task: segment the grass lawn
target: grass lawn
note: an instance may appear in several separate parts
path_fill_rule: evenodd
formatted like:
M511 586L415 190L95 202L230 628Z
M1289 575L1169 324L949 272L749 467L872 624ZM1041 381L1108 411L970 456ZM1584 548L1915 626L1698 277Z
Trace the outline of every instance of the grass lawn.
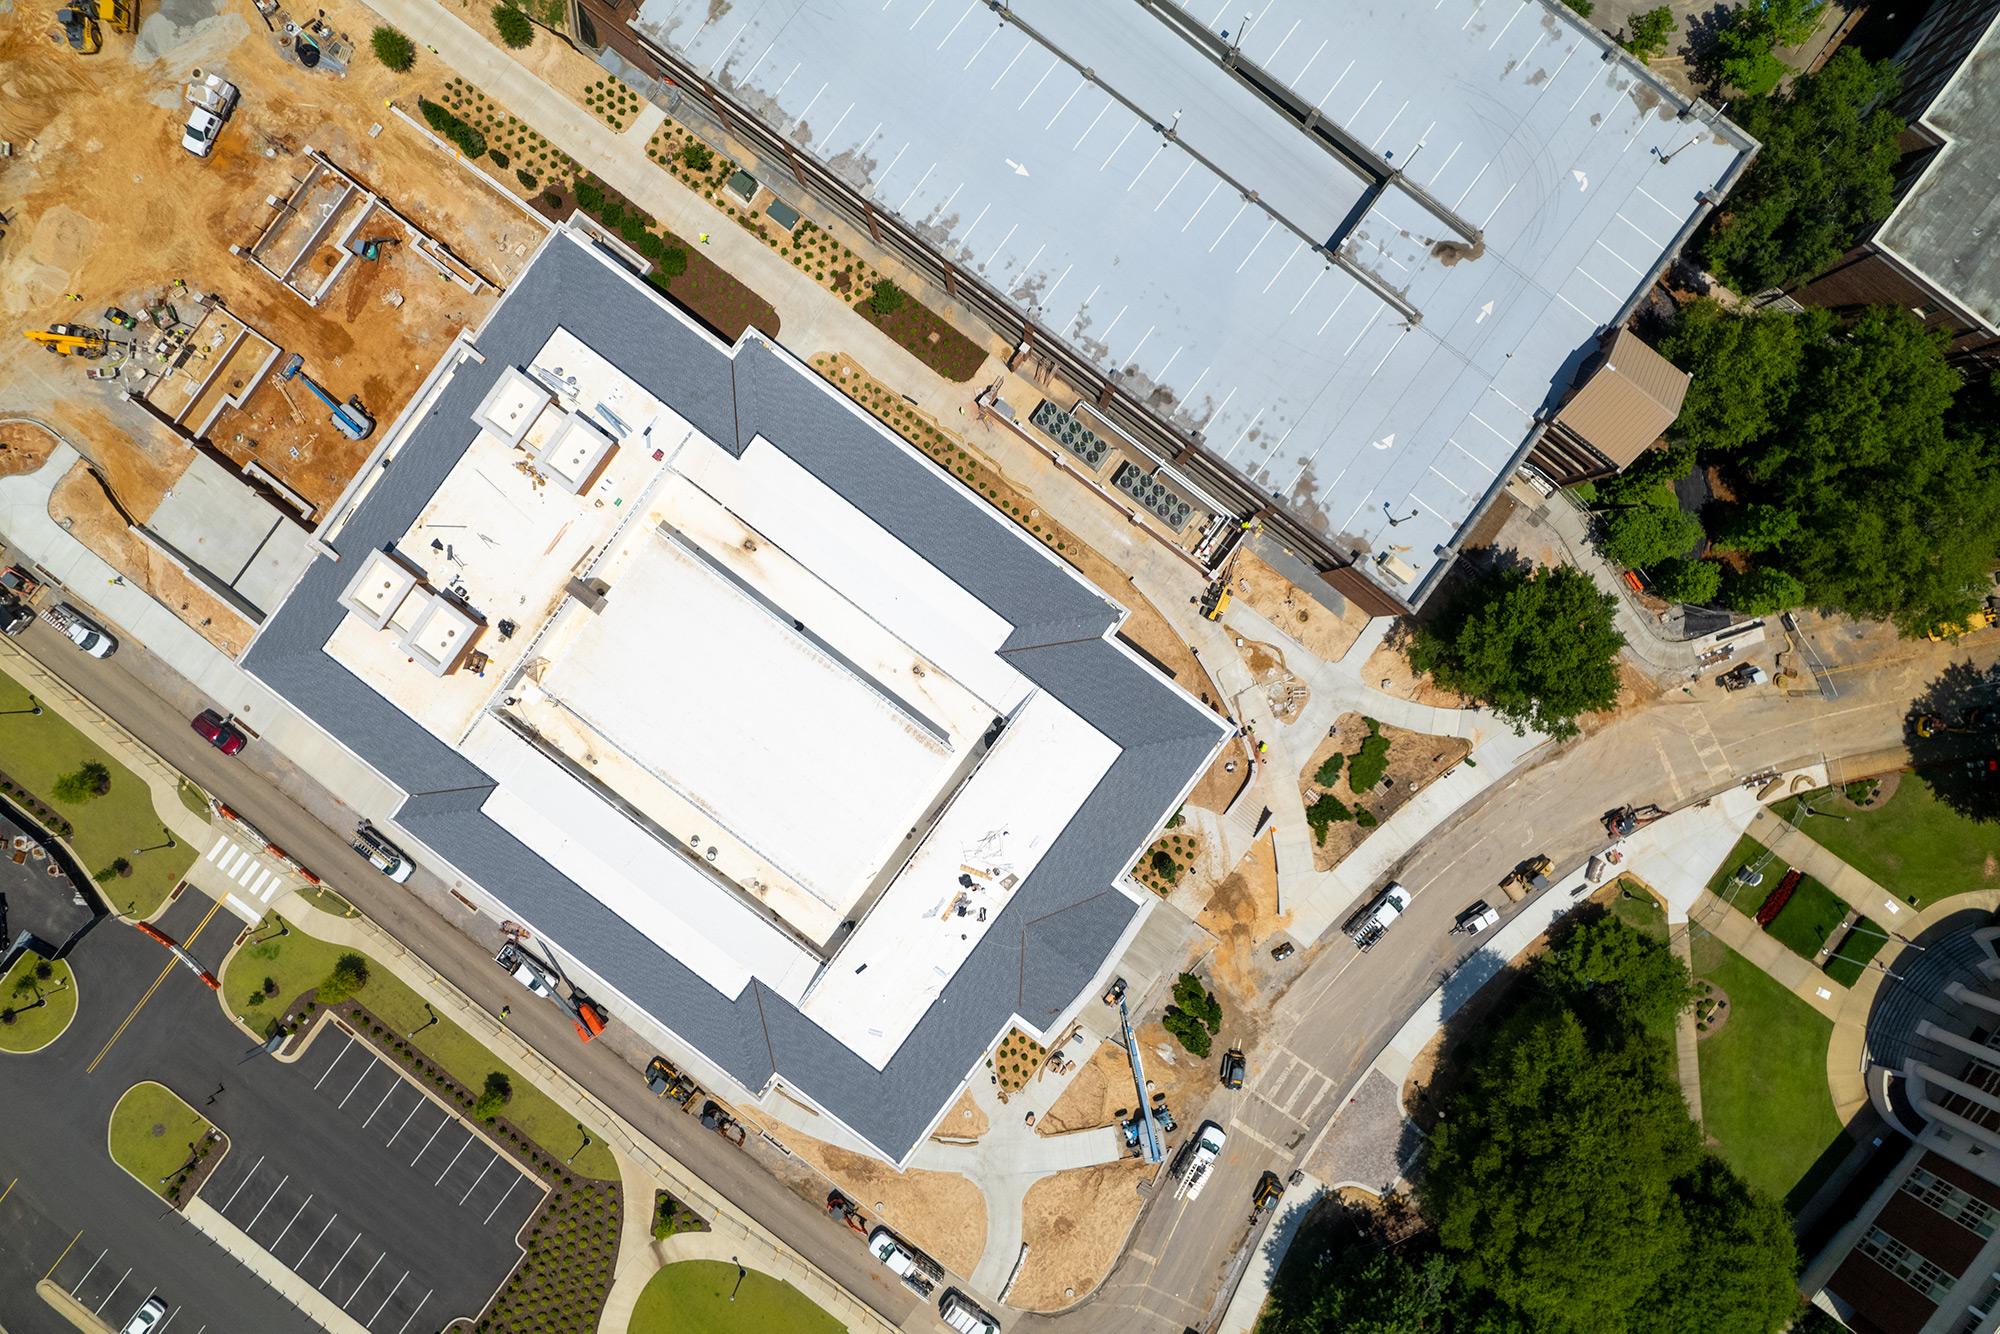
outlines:
M1617 883L1620 892L1613 898L1608 906L1612 915L1632 927L1648 939L1663 944L1668 940L1668 931L1662 906L1652 894L1629 879L1621 878Z
M1733 877L1738 869L1763 857L1768 849L1754 839L1746 836L1741 839L1709 881L1708 888L1710 892L1734 905L1738 910L1753 917L1782 877L1783 871L1776 860L1764 868L1762 883L1756 886L1746 885L1738 887L1732 884Z
M1717 1141L1724 1157L1753 1185L1783 1200L1843 1133L1827 1089L1826 1054L1832 1030L1831 1021L1705 931L1693 942L1697 977L1714 982L1730 999L1728 1018L1721 1030L1700 1040L1699 1056L1705 1129Z
M0 1005L13 1015L11 1021L0 1023L0 1050L21 1053L35 1051L53 1042L67 1028L77 1011L77 994L71 970L65 961L49 961L50 976L44 980L35 977L36 966L44 961L32 952L24 952L0 984Z
M1850 910L1847 904L1811 876L1804 876L1789 899L1767 929L1768 933L1805 960L1812 961L1829 936L1846 920ZM1772 873L1783 863L1775 859L1766 872L1766 879L1775 887Z
M629 1334L759 1334L781 1330L791 1334L839 1334L843 1326L788 1284L754 1270L744 1270L739 1288L737 1264L702 1260L670 1264L653 1276L638 1298L628 1329Z
M183 778L178 785L177 794L184 807L191 813L205 820L210 820L212 814L206 794L190 780Z
M1829 977L1844 986L1852 987L1859 979L1867 962L1872 959L1886 942L1878 925L1865 917L1860 919L1836 946L1836 955L1828 958L1823 967Z
M152 804L150 790L138 777L48 707L38 716L28 712L5 712L30 708L28 691L11 677L0 678L0 771L72 822L76 831L69 839L88 874L94 875L122 856L131 860L135 870L129 878L113 876L99 883L117 911L140 917L157 909L194 859L195 850L184 844L135 856L134 849L164 842L162 822ZM109 793L75 805L56 802L53 794L57 778L75 770L87 759L104 763L112 774Z
M1825 791L1807 795L1827 815L1808 817L1803 827L1808 836L1904 900L1922 908L1957 893L2000 885L2000 864L1991 856L2000 840L1993 827L1967 819L1938 801L1919 777L1905 773L1888 800L1876 808L1860 810L1826 800ZM1780 818L1791 819L1797 799L1789 799L1771 808Z
M112 1158L154 1193L165 1196L165 1180L187 1163L203 1137L212 1127L210 1122L161 1084L146 1082L129 1089L114 1107L110 1121L109 1147Z
M293 927L286 935L276 935L281 919L268 917L248 944L231 955L222 974L223 994L231 1010L257 1030L286 1013L296 999L328 978L345 947L312 937ZM504 1116L560 1161L580 1143L576 1118L459 1026L442 1017L411 1041L463 1086L477 1092L490 1072L505 1072L514 1088ZM400 1035L428 1024L432 1016L423 1001L384 966L370 959L368 981L354 997ZM599 1133L592 1131L592 1143L577 1155L571 1170L585 1177L616 1180L617 1168ZM263 985L268 977L276 987L266 998Z

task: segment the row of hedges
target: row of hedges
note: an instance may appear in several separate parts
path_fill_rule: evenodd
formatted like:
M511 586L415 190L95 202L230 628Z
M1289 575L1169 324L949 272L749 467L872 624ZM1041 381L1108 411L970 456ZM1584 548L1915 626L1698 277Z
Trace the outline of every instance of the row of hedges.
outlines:
M419 97L419 108L432 130L455 145L468 158L476 159L485 156L488 151L487 142L482 134L452 112L429 100Z
M576 181L575 194L577 207L616 235L656 266L656 286L685 272L688 262L687 250L672 243L671 237L656 220L591 176Z

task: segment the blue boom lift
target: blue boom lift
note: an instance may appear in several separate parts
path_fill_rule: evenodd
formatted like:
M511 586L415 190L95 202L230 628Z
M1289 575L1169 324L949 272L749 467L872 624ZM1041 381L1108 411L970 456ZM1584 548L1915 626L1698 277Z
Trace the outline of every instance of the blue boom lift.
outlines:
M366 438L374 430L375 420L362 409L358 398L352 398L345 404L338 402L321 385L302 372L303 356L296 353L291 356L282 369L279 377L281 382L299 381L330 410L333 425L347 438L358 441Z

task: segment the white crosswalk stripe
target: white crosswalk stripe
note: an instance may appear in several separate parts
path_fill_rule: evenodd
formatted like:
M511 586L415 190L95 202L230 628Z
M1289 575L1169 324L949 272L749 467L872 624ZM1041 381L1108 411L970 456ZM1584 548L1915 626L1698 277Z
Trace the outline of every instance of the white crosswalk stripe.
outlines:
M213 865L218 873L233 882L243 893L225 892L225 902L230 909L251 923L261 920L268 906L289 888L282 869L266 862L257 851L242 845L225 835L218 835L203 859Z

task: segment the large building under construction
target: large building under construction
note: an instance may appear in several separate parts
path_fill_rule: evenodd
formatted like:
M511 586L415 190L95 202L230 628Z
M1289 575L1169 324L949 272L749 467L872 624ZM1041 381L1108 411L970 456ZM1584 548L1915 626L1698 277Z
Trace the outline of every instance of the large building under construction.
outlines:
M1052 367L1076 399L1149 456L1144 487L1250 517L1375 613L1419 603L1570 394L1581 369L1749 161L1755 145L1715 110L1691 103L1556 0L1268 0L1193 8L1161 0L1082 4L1069 0L895 0L852 7L783 0L578 1L580 30L659 83L685 115L705 110L736 151L751 150L765 182L835 209L1022 348L1017 361Z
M1114 634L1125 613L1027 534L754 330L730 346L698 326L586 233L558 228L481 328L441 361L325 532L335 556L316 561L267 623L245 659L249 669L408 795L394 822L488 909L526 927L611 1010L752 1098L784 1088L893 1161L907 1157L1010 1022L1046 1040L1066 1022L1138 928L1151 898L1127 872L1217 753L1229 726L1128 649Z

